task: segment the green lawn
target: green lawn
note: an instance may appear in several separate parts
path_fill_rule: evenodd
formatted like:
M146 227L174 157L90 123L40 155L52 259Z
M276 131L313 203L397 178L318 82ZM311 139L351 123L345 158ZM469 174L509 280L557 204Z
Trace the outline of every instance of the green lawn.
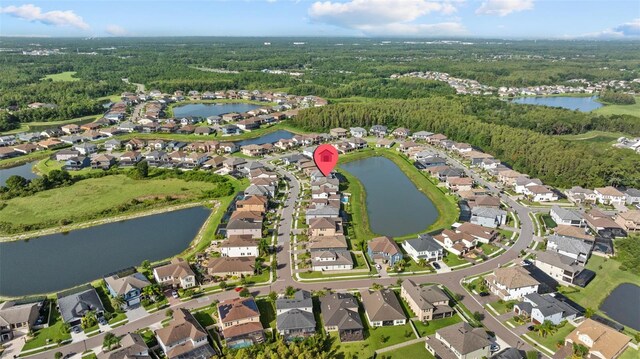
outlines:
M514 300L512 301L497 301L489 304L498 312L498 313L503 314L510 312L511 310L506 307L510 303L514 304L518 302L519 301Z
M359 359L372 358L375 350L411 340L416 338L409 324L401 326L382 327L365 329L365 341L341 343L337 332L331 332L330 335L333 339L331 351L336 353L336 358L355 358Z
M619 357L618 359L636 359L640 356L640 352L630 347L628 347Z
M127 319L126 314L124 313L117 313L110 321L109 319L109 324L113 324Z
M396 359L407 359L411 358L415 359L419 358L424 359L433 359L434 357L427 350L424 343L420 342L402 348L380 354L377 358Z
M73 77L76 73L75 71L67 71L60 73L47 75L40 80L49 80L49 79L55 82L60 82L79 81L80 79L81 78Z
M594 113L608 115L630 115L640 117L640 96L635 96L636 103L632 105L622 105L606 104L602 107L593 111Z
M438 330L442 328L447 327L462 321L462 319L457 313L454 316L446 318L429 321L425 323L418 320L413 320L413 323L421 337L425 337L434 334Z
M565 339L568 334L572 332L576 328L567 323L561 328L557 329L557 331L551 335L547 335L546 337L541 337L535 330L527 333L527 335L540 344L554 352L557 350L556 344L557 342Z
M204 310L193 313L194 316L197 321L205 328L216 323L212 315L213 313L217 311L217 307L211 307Z
M450 267L456 266L469 263L465 260L460 258L455 254L450 252L447 252L447 254L444 259L443 261Z
M545 213L540 216L546 227L546 228L551 229L557 227L557 226L556 222L552 219L550 215Z
M263 298L260 299L256 299L256 303L260 312L260 321L264 328L268 328L270 327L275 329L276 325L276 317L275 306L270 300Z
M50 316L49 327L37 330L34 334L34 338L30 340L24 345L23 350L27 350L37 348L49 344L55 344L56 342L71 339L70 333L64 333L64 323L60 316L59 312L53 307Z
M133 199L148 199L156 196L163 197L167 195L179 196L182 200L197 199L203 190L209 190L215 188L214 184L202 182L188 182L178 179L148 180L134 180L123 175L113 175L104 177L83 180L70 186L40 192L28 197L17 197L5 202L7 206L0 211L0 222L28 225L39 225L43 224L56 225L61 219L74 220L90 218L99 214L103 211L128 203Z
M483 243L480 247L482 249L484 254L488 256L497 251L501 248L492 244L487 244Z

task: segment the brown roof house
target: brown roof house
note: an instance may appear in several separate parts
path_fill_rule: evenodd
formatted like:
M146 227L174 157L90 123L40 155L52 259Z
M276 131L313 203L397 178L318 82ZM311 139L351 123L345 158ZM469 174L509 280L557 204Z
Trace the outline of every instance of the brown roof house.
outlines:
M188 262L181 258L173 258L170 264L154 268L153 272L156 280L159 284L173 287L188 288L195 286L197 284L195 275Z
M207 339L208 335L206 331L198 322L188 310L181 308L173 312L173 320L169 322L169 325L161 329L156 330L155 333L159 344L168 359L186 359L209 358L218 353L214 350L210 345Z
M100 353L97 357L100 359L144 359L151 358L148 347L141 335L137 333L130 333L123 336L120 341L120 347L114 350L107 352Z
M39 312L42 302L36 302L20 304L14 301L7 301L0 304L0 342L11 340L16 332L25 334L32 330L39 315Z
M422 321L427 321L455 316L455 311L450 305L450 299L443 290L436 285L419 286L409 278L403 281L401 288L401 296L408 304L413 313Z
M365 314L372 327L388 326L405 325L407 320L401 305L394 291L387 289L383 289L383 290L371 292L368 290L363 290L360 292L363 305L365 310Z
M264 196L258 196L254 195L252 196L248 196L241 200L236 202L236 210L241 211L254 211L262 213L266 212L268 205L268 198Z
M321 308L321 312L323 319L324 327L326 331L338 331L341 342L356 341L364 340L364 327L358 312L358 303L356 299L352 294L346 293L336 293L332 294L328 294L320 298Z
M490 355L490 350L491 342L488 335L484 329L471 327L468 323L462 322L436 331L435 335L427 337L426 343L426 347L429 352L438 358L445 359L473 359L488 358Z
M625 231L630 232L640 232L640 210L630 210L618 213L614 221L619 224Z
M224 277L233 276L239 277L243 275L245 276L252 275L255 269L255 257L222 257L218 258L213 258L208 261L207 268L208 275Z
M247 343L256 344L264 342L264 338L263 328L260 322L260 312L254 299L250 297L248 298L237 298L224 301L218 304L218 312L220 320L220 324L227 347L234 349L236 348L245 347Z
M586 319L572 332L565 338L565 344L572 345L573 343L577 344L581 344L585 346L589 349L589 357L593 358L612 359L618 358L625 350L628 346L631 338L605 325L590 319Z
M492 274L486 276L485 280L491 291L505 301L518 299L521 300L524 295L538 292L539 282L535 279L522 267L517 266L515 267L508 267L495 269Z
M397 243L390 237L384 236L375 238L368 242L367 251L370 258L376 263L380 262L385 263L392 267L400 260L403 259L403 255Z
M151 284L143 274L136 272L131 273L127 270L126 270L119 273L105 277L104 281L110 294L113 298L120 296L125 300L127 306L134 306L140 303L141 296L143 288Z

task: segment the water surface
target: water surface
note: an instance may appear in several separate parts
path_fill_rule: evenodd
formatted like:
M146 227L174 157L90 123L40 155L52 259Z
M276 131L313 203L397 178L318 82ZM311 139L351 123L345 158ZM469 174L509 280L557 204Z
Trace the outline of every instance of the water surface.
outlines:
M630 283L623 283L614 289L609 296L605 299L600 308L607 316L621 324L632 328L636 330L640 330L640 306L638 302L640 298L640 286Z
M65 234L61 233L28 240L0 243L0 296L19 296L57 291L95 280L109 273L132 266L139 265L146 259L152 261L161 260L177 254L187 248L210 213L209 209L201 207L187 209L154 215L82 229Z
M263 135L259 137L235 142L237 145L242 146L253 144L260 145L268 143L273 143L277 142L282 139L289 139L293 138L295 134L285 130L279 130Z
M33 172L33 167L38 161L26 163L25 164L9 168L0 169L0 186L4 186L6 184L6 180L13 175L17 175L23 177L27 179L33 179L39 177L36 173Z
M544 97L518 97L511 100L511 102L519 104L540 105L563 108L571 110L576 110L584 112L589 112L604 106L601 102L596 101L597 97L596 96L588 97L579 97L557 96L546 96Z
M372 231L376 234L394 236L402 236L423 231L436 221L439 215L437 209L428 197L419 190L394 162L384 157L371 157L342 164L341 167L359 179L366 192L366 203L369 222Z
M215 103L205 104L199 103L201 104L187 104L182 106L174 107L173 110L174 117L184 117L193 116L206 117L234 112L238 113L242 113L261 107L257 105L244 103L221 103L219 104Z

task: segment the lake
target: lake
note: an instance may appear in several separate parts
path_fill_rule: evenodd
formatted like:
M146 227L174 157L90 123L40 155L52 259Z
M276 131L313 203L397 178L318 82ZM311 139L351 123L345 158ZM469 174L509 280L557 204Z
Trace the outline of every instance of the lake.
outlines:
M437 210L429 198L417 189L413 183L395 163L384 157L371 157L339 165L346 171L358 178L366 191L366 204L370 227L373 232L377 234L398 237L423 231L436 221L439 215Z
M174 117L186 117L193 116L206 117L234 112L238 113L242 113L261 107L257 105L244 103L224 103L218 104L214 103L208 104L187 104L182 106L174 107L173 110Z
M617 286L604 301L599 309L603 311L609 317L621 324L636 330L640 330L640 305L638 305L638 300L640 297L640 286L629 283L624 283Z
M260 145L268 143L273 143L277 142L282 139L292 139L295 135L294 133L284 130L278 130L273 132L263 135L259 137L245 140L238 141L234 142L239 146L252 145L250 144Z
M553 107L557 107L585 112L589 112L604 106L596 100L597 96L585 97L550 96L543 97L518 97L509 101L519 104L540 105Z
M0 186L4 186L6 183L6 181L10 176L17 175L21 176L27 179L31 179L39 177L38 175L33 172L33 166L39 161L34 161L10 168L0 169Z
M146 259L153 261L165 259L182 252L188 247L211 211L201 206L187 209L116 222L70 232L55 234L29 240L0 243L0 296L19 296L57 291L95 280L109 273L132 266L139 265Z

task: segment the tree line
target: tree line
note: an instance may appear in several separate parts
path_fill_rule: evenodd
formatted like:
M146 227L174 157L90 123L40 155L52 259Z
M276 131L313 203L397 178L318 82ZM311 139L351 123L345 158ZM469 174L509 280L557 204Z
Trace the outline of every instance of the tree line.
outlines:
M309 130L318 131L325 131L333 127L344 127L361 126L367 128L375 124L382 124L391 127L406 127L415 131L422 130L444 134L453 140L468 143L494 156L519 171L541 179L547 184L562 188L578 185L592 188L607 185L640 187L640 156L624 150L612 148L603 149L585 144L572 142L523 128L516 128L501 124L486 122L475 116L461 111L462 104L448 97L432 97L420 100L381 100L374 103L354 103L338 104L303 110L294 120L295 124Z

